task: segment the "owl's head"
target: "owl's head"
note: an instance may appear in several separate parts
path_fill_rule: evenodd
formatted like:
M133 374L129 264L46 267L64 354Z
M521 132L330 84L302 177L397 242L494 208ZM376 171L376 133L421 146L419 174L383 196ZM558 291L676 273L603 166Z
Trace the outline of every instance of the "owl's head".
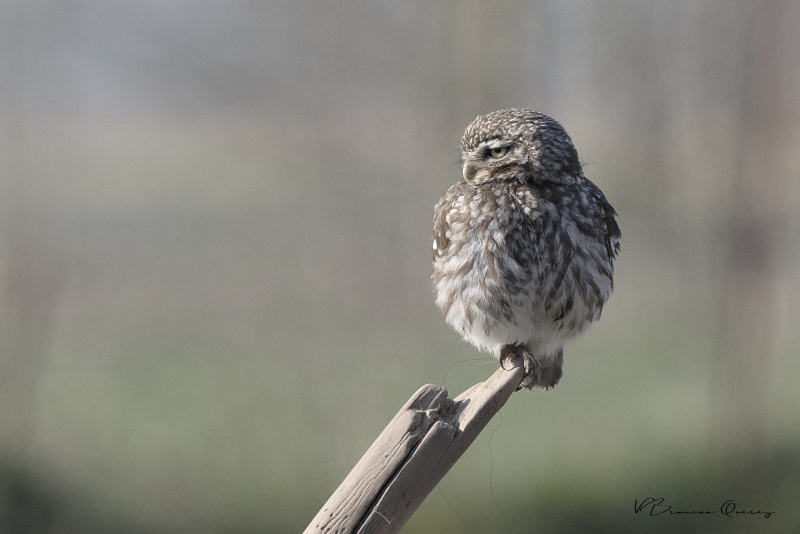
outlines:
M531 110L515 108L496 111L476 118L467 127L461 140L463 177L466 181L472 183L481 183L493 181L518 181L522 183L574 183L581 176L581 168L576 150L569 136L560 124L548 116Z

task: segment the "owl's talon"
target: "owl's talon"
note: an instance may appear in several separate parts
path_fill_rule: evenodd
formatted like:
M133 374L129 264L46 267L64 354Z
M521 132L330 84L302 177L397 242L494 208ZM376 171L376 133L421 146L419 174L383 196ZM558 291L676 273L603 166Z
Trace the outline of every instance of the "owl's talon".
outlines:
M540 364L533 356L527 348L523 348L522 355L525 375L518 389L518 390L524 388L531 389L537 382L537 375L540 368Z
M498 356L499 361L502 369L508 370L505 366L505 362L512 360L515 356L519 356L525 359L524 353L526 352L524 345L516 344L512 345L503 345L500 349Z
M528 350L523 351L523 361L526 377L535 375L536 370L538 366L537 363Z
M509 361L518 356L522 358L525 372L525 376L521 384L516 391L525 387L531 388L528 384L535 384L535 376L538 368L538 364L534 359L524 344L510 344L501 346L498 355L498 359L500 363L500 367L504 370L508 370L505 364Z
M508 370L504 364L518 354L518 346L514 345L503 345L500 349L498 356L498 358L500 365L503 370Z

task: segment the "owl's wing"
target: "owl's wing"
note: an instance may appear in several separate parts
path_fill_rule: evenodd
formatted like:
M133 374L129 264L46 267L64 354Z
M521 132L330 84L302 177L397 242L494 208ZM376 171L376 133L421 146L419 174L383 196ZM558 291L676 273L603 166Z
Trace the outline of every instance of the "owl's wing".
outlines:
M613 261L617 256L619 252L620 246L621 231L617 221L617 213L608 201L605 196L599 188L588 180L585 180L589 188L593 192L594 202L594 224L596 229L594 234L598 240L602 240L605 245L609 260Z
M605 221L606 229L606 245L609 256L612 260L617 257L620 249L620 245L621 231L617 221L617 213L606 200L606 202L608 209Z
M442 256L445 255L450 244L450 240L448 236L449 229L448 214L451 210L452 200L449 190L448 193L441 197L436 206L434 212L434 224L432 236L433 242L432 248L433 250L433 260L435 261Z
M467 216L465 212L467 208L465 198L468 194L466 182L458 182L450 187L446 193L441 197L436 206L434 212L433 245L433 258L434 262L443 256L447 255L452 245L452 227L455 223L456 228L463 226L464 220Z

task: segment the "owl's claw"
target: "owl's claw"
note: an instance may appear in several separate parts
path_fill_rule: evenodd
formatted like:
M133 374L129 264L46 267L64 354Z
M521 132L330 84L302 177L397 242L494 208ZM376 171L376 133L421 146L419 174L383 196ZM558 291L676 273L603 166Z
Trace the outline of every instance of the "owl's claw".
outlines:
M510 344L501 346L498 355L501 367L506 370L506 362L517 356L522 359L525 373L524 377L516 391L523 388L532 389L539 386L544 392L555 387L562 375L563 351L559 350L550 356L534 355L525 344Z
M505 365L506 362L511 360L515 356L516 352L515 351L516 347L513 345L505 345L501 347L498 355L498 359L501 367L504 370L508 370Z
M521 355L523 359L523 363L525 372L525 376L517 389L517 391L523 388L531 389L537 382L537 373L540 367L540 363L535 359L529 350L523 346Z
M525 345L521 344L514 344L512 345L503 345L500 350L498 357L502 369L507 370L505 364L516 356L521 357L523 361L525 376L517 391L525 387L531 389L536 382L536 377L537 371L540 365L534 358Z
M508 345L503 345L500 349L498 356L500 363L502 369L507 370L505 366L506 362L511 360L516 356L520 356L524 359L523 350L525 350L524 346L519 344L510 344ZM526 371L527 373L527 366Z
M540 387L544 392L553 389L558 383L563 373L563 351L560 349L555 353L550 356L534 355L525 347L522 355L526 373L522 381L519 390L523 387L530 389L534 387Z

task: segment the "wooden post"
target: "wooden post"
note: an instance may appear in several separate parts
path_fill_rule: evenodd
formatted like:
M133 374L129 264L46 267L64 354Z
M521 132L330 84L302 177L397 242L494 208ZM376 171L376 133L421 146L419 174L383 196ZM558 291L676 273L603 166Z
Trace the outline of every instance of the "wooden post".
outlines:
M524 375L521 359L513 358L484 382L476 384L453 400L449 399L446 388L430 384L423 386L411 397L383 431L305 530L306 534L324 533L337 534L385 534L398 532L424 500L519 386Z

